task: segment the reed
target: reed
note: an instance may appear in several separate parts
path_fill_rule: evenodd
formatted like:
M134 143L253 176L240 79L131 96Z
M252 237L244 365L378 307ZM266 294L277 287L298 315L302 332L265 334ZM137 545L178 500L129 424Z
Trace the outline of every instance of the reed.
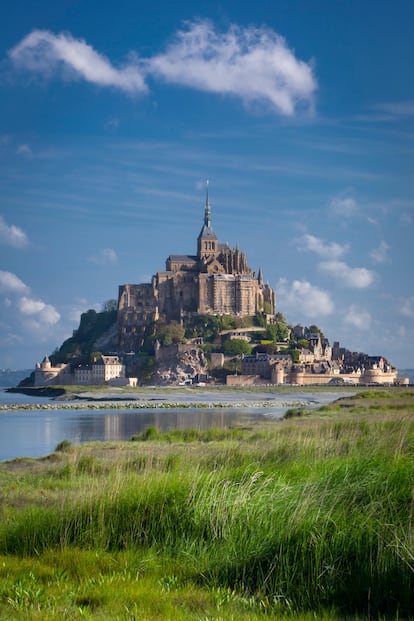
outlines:
M206 436L190 431L165 436L153 431L138 441L112 446L92 445L72 448L44 461L38 473L17 468L0 470L0 480L7 488L0 526L0 554L32 567L32 581L7 580L2 594L5 609L18 611L20 605L45 611L49 591L33 569L40 560L54 557L62 571L74 571L68 559L78 554L82 588L70 597L71 606L102 617L112 606L109 574L124 596L124 604L132 613L119 618L139 618L138 609L131 604L131 582L146 583L154 598L154 589L163 592L159 615L142 618L181 618L167 609L172 595L185 603L188 619L291 618L412 618L414 551L413 543L414 423L409 407L401 411L399 400L393 412L365 410L365 417L358 417L353 410L360 407L360 399L351 407L344 407L344 417L331 420L332 413L325 408L313 415L291 419L252 430L231 430ZM84 565L95 554L97 559L112 559L112 569L89 568L96 581L88 585ZM125 558L134 572L122 583Z

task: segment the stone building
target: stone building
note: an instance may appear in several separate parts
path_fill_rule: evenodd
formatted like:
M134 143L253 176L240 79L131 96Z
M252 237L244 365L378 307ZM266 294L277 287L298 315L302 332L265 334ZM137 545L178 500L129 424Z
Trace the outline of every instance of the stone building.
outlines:
M78 385L100 385L109 384L112 380L125 378L125 366L121 361L117 355L102 355L98 360L94 360L93 364L81 365L74 368L73 377L74 375L74 383Z
M275 291L265 283L260 269L257 276L248 265L245 254L236 247L232 249L226 244L220 243L212 227L211 220L211 210L207 188L204 216L204 222L197 240L197 255L171 255L167 258L165 270L157 272L152 278L151 283L137 284L124 284L119 287L118 310L119 341L120 349L124 351L135 350L141 345L140 340L145 327L160 318L167 320L180 320L185 316L189 317L198 314L227 314L241 317L263 312L273 318L276 311Z
M72 384L72 380L71 369L69 364L60 363L54 366L52 364L48 356L45 356L41 363L36 363L34 373L34 386L63 385Z

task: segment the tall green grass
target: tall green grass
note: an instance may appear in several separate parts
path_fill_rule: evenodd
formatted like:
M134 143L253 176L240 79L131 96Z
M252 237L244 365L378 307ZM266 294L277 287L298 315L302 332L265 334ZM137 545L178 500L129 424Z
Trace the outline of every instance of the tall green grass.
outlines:
M167 591L184 584L195 589L204 589L224 605L236 604L245 611L249 607L257 614L297 616L307 611L321 617L334 609L337 616L360 615L364 618L410 618L413 614L414 537L413 530L414 454L414 423L406 412L379 418L372 414L366 419L321 419L309 417L286 421L247 432L213 434L207 439L189 432L174 442L153 432L139 442L127 443L116 448L74 448L45 464L42 474L20 473L18 485L10 491L0 525L0 554L23 558L41 558L53 551L64 556L72 549L112 555L127 554L138 559L150 556L175 567L174 573L161 577L161 587ZM96 602L91 595L77 596L81 606L92 597L90 606L103 607L95 590Z

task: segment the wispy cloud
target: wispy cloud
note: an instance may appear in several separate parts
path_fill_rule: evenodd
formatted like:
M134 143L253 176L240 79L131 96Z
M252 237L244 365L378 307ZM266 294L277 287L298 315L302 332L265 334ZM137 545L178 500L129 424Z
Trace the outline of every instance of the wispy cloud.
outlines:
M18 66L32 72L36 72L46 77L50 77L59 71L65 79L82 79L101 86L114 87L131 94L147 92L147 87L138 62L131 57L123 67L115 68L106 57L98 53L82 39L76 39L69 34L62 33L57 35L47 30L34 30L9 52L10 59Z
M209 20L186 22L184 29L177 32L167 50L146 59L131 53L123 67L116 67L104 56L83 40L74 38L69 34L55 34L46 30L34 30L9 51L9 57L17 67L49 78L58 73L65 79L80 79L105 87L113 87L131 94L144 94L148 92L147 79L149 78L208 92L237 97L247 104L259 103L282 115L292 116L300 109L313 110L317 83L311 64L297 59L283 37L270 29L253 27L243 28L233 24L226 32L217 32Z
M114 249L108 248L103 248L98 251L94 256L89 257L89 261L99 265L112 265L118 263L118 258L117 254Z
M367 330L370 328L372 320L371 314L367 311L355 305L351 305L345 313L344 322L360 330Z
M358 205L354 198L347 196L339 196L332 198L329 204L329 211L335 215L347 218L351 217L355 215L358 209Z
M384 102L373 105L372 108L373 112L371 114L361 115L357 116L357 120L376 122L387 122L414 117L414 100L406 100L404 101Z
M349 251L349 244L342 245L335 242L325 242L320 238L306 233L299 241L299 250L312 251L320 257L334 260L339 258Z
M22 156L25 157L30 158L34 155L33 154L31 147L27 144L22 144L17 147L16 152L17 154Z
M409 297L405 298L402 301L399 309L401 314L402 315L411 319L414 319L414 296Z
M334 311L334 304L328 292L325 291L305 280L294 280L291 284L285 279L280 279L277 289L280 296L287 310L294 315L302 314L307 317L312 318L329 315Z
M29 242L28 238L26 234L23 230L18 227L14 225L8 225L2 216L0 214L0 244L3 244L17 248L24 248L28 246Z
M323 271L334 277L339 285L351 288L366 288L372 285L375 279L375 272L362 267L351 267L344 262L340 261L324 261L319 263L318 267Z
M385 263L389 260L388 252L389 246L386 242L382 240L377 248L375 248L371 251L370 255L374 263L380 264Z

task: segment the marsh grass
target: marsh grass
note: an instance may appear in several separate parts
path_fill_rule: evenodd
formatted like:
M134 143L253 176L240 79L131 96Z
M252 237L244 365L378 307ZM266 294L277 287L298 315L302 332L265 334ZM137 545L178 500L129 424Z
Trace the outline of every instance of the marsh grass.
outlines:
M23 462L1 465L0 472L3 494L0 535L0 618L18 618L24 608L26 618L157 619L302 619L359 619L412 618L414 543L412 526L414 477L414 423L409 392L397 399L387 391L373 392L370 397L357 396L307 415L248 429L212 430L210 434L189 429L163 434L155 429L133 442L109 445L91 444L58 453L58 458L37 462L33 471ZM358 414L362 400L368 405L380 401L378 410L366 407Z

